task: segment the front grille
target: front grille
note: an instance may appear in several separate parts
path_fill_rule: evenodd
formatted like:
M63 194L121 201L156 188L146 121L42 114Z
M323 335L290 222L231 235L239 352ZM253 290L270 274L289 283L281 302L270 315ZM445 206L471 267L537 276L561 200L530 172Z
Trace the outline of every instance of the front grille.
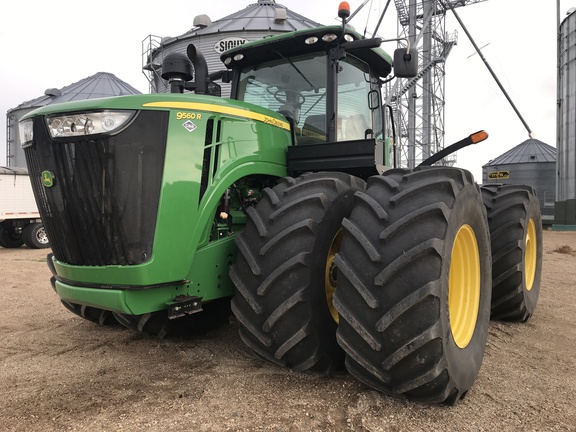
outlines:
M39 210L55 256L59 261L75 265L132 265L144 263L151 258L163 170L168 124L168 113L159 111L142 111L126 129L116 135L94 140L51 140L42 117L35 118L34 129L34 145L25 150L28 167ZM53 187L45 187L41 181L42 171L51 171L55 180Z

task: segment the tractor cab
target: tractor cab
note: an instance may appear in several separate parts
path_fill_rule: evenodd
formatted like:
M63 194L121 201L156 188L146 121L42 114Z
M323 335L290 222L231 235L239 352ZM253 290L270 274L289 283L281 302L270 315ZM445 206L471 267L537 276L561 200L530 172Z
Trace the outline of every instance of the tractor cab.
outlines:
M393 136L386 126L385 113L381 91L383 80L392 70L393 59L379 48L382 41L378 39L363 39L361 35L344 26L328 26L267 38L240 46L224 53L222 59L225 65L233 71L231 98L265 107L284 115L290 123L294 145L287 149L288 170L294 174L309 171L343 171L363 177L376 174L385 166L389 166L390 143ZM410 62L404 59L407 49L401 48L400 62L413 66L417 56ZM412 72L404 70L400 72L403 76Z

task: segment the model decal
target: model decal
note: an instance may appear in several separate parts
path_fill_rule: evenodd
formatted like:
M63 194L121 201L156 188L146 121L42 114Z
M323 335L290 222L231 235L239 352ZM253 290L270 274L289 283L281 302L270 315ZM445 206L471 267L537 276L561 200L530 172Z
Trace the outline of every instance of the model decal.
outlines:
M278 127L285 130L290 130L290 126L288 122L273 117L243 109L233 107L211 104L207 103L189 102L163 101L159 101L157 102L151 102L141 105L145 107L168 108L173 109L194 110L211 112L255 120Z

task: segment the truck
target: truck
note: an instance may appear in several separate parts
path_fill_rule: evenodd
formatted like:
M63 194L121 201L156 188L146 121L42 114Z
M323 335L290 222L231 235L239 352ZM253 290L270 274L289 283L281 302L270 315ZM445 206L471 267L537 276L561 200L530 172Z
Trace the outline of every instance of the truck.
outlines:
M29 247L36 249L49 247L49 241L38 211L26 168L12 167L0 167L0 246L7 248L17 248L25 244Z
M101 324L118 324L158 338L185 327L190 318L220 316L217 305L227 305L235 315L240 337L260 358L297 371L313 370L328 374L345 367L357 379L382 393L430 403L455 404L471 389L482 364L490 318L525 322L535 311L540 285L542 260L542 227L537 197L530 187L493 185L482 189L468 170L433 164L452 150L487 139L487 132L474 133L410 170L394 166L396 138L392 107L385 105L385 83L392 78L417 76L417 51L404 43L390 56L383 50L381 38L365 38L347 25L350 10L344 3L339 10L342 24L290 32L237 46L221 54L224 70L209 73L203 55L191 43L186 52L165 55L161 75L170 83L171 93L127 96L66 103L39 108L20 119L19 127L33 185L53 251L46 260L53 274L50 283L65 307L80 317ZM231 83L231 97L220 98L218 80Z

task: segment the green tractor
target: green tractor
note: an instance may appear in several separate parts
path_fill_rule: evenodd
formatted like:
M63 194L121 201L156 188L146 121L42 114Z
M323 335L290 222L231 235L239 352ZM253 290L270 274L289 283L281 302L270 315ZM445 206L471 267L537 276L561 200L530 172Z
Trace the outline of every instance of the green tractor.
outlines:
M344 366L361 381L382 392L428 402L454 404L463 397L475 381L482 362L490 316L521 322L533 315L538 296L542 256L542 230L538 202L532 188L512 186L479 187L467 170L430 165L443 154L486 137L485 133L473 135L412 170L394 168L394 126L390 108L383 103L382 86L394 67L396 78L417 75L417 54L413 48L398 48L391 59L380 47L381 39L366 39L346 26L347 11L342 11L343 25L314 28L262 39L227 51L221 56L227 70L209 74L203 56L190 44L187 55L170 53L163 62L163 77L170 82L172 93L116 97L50 105L27 114L19 125L35 196L53 251L46 260L53 274L51 284L65 307L82 318L101 324L119 323L138 332L161 337L199 317L218 320L230 306L237 320L241 339L261 358L295 370L333 371ZM231 98L220 98L218 80L231 82Z

